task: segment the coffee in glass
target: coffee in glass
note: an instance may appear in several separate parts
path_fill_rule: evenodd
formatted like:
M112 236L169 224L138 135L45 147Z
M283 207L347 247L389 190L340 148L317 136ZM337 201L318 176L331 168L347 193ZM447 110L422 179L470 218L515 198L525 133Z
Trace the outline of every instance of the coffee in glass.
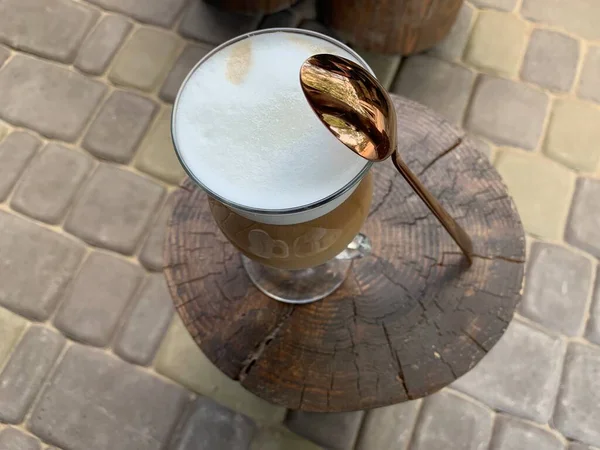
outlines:
M336 54L352 60L368 68L365 62L352 50L329 37L305 30L271 29L243 35L220 46L198 63L185 80L178 94L173 113L172 132L177 155L190 177L208 193L212 213L220 229L236 248L242 252L244 265L251 279L266 294L279 300L298 303L313 301L328 295L342 283L353 258L362 256L369 248L368 238L358 233L370 209L372 190L371 163L350 152L322 124L310 107L300 87L299 73L302 63L312 55L322 53Z

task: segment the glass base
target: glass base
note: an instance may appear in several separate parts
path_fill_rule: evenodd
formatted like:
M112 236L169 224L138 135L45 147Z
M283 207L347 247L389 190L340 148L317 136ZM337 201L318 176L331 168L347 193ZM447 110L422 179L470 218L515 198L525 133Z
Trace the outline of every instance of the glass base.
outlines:
M352 264L352 260L335 258L319 266L307 269L297 270L278 269L263 265L242 255L243 265L254 285L266 295L278 301L295 304L304 304L313 302L324 298L332 293L343 283Z

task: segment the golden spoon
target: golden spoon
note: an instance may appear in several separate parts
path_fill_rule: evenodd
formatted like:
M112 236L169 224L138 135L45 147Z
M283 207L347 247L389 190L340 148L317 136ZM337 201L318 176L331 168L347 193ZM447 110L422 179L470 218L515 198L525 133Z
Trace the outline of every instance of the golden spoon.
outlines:
M437 218L459 246L471 264L472 260L472 241L465 232L423 185L415 175L401 159L397 149L397 127L396 112L391 100L384 87L364 68L345 58L329 54L319 54L308 58L301 67L300 78L302 89L310 105L319 118L336 137L348 148L365 159L376 162L384 160L391 156L396 168Z

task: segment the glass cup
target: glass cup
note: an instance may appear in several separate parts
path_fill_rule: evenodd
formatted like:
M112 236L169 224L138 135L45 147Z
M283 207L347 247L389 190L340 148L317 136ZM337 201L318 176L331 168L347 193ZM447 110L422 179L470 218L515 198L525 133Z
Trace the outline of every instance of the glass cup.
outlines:
M288 303L309 303L323 298L335 291L344 281L354 259L360 258L369 253L371 248L369 240L360 230L369 212L373 189L373 182L370 170L372 163L366 161L363 170L347 185L317 202L297 208L285 210L262 210L233 203L207 188L187 165L181 156L174 124L182 88L175 103L172 128L174 145L178 158L191 179L207 192L211 212L220 230L241 253L244 268L255 286L271 298ZM311 31L285 28L262 30L237 37L219 46L200 61L191 73L214 53L250 35L281 31L308 35L331 43L350 53L364 67L371 70L361 57L348 47L330 37Z

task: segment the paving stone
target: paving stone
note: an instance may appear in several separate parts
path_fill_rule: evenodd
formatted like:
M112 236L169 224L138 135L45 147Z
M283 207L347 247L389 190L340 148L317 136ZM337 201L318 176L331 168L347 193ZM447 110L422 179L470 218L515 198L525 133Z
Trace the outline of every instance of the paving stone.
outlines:
M83 145L90 152L100 158L122 163L129 162L143 137L157 110L157 105L151 100L131 92L121 91L114 91L104 104L87 133L84 140Z
M106 86L91 80L73 71L28 56L16 54L0 72L0 117L16 125L32 129L48 137L69 141L75 140L87 122L106 90Z
M20 131L14 131L5 138L4 140L0 141L0 201L6 199L21 173L35 152L41 145L41 141L29 133Z
M586 334L588 339L600 345L600 268L596 276L596 285L592 301L592 305L590 315L587 326L587 332Z
M428 397L424 400L422 409L412 440L411 450L482 450L486 449L492 432L493 418L491 411L473 402L468 401L448 391L442 391Z
M283 428L263 428L255 434L250 450L320 450L323 448Z
M600 429L597 424L600 413L600 348L576 343L571 343L567 353L560 391L554 415L554 426L566 437L592 444L600 443Z
M388 55L366 51L359 49L355 49L366 62L375 74L377 78L385 87L389 89L393 82L396 76L402 59L401 55Z
M547 95L535 89L520 83L486 75L481 75L475 84L475 88L472 101L466 117L465 125L468 130L488 138L498 144L502 144L529 149L534 149L537 145L540 138L548 104L548 99Z
M579 442L571 442L571 444L568 448L568 450L598 450L598 448L596 447L589 446Z
M141 281L142 272L139 267L109 254L94 252L86 260L72 284L66 297L59 310L54 322L57 327L67 335L75 339L92 345L101 346L107 345L121 318L124 310Z
M161 346L155 362L157 371L196 392L210 397L223 405L250 417L260 424L272 424L281 422L285 414L285 409L271 404L248 392L238 383L228 378L208 360L195 343L183 325L180 319L176 316Z
M172 195L166 202L151 229L142 248L139 258L141 263L149 270L154 271L162 271L163 267L163 249L166 236L166 228L171 215L174 204Z
M141 22L167 27L172 25L184 6L186 0L88 0L91 2L105 9L119 12L132 17Z
M290 8L293 12L304 19L309 20L313 20L317 19L318 11L317 0L299 0Z
M575 336L579 333L586 310L586 304L591 285L592 270L591 263L588 259L560 246L536 242L532 247L529 258L524 295L519 309L523 315L547 327L568 335Z
M473 369L454 383L454 387L482 401L493 408L540 423L546 423L550 418L559 385L565 345L562 339L549 336L529 326L513 320L502 338L481 362Z
M140 170L163 180L169 183L177 184L185 177L185 172L177 157L173 146L171 132L171 121L172 107L163 108L157 120L141 145L135 161L135 166Z
M101 164L77 200L66 221L65 229L69 232L94 245L103 247L126 254L132 254L150 218L156 210L164 193L164 189L155 183L136 174L107 165Z
M473 66L499 74L511 76L517 74L523 52L527 41L526 34L527 24L514 15L495 11L482 11L478 16L465 52L465 60Z
M9 132L8 126L1 122L0 123L0 143Z
M596 0L570 0L566 2L563 0L524 0L521 9L521 15L526 18L534 21L557 26L562 27L571 32L587 39L594 40L600 39L600 30L596 25L600 20L600 6Z
M411 438L419 409L420 401L413 401L376 409L367 412L361 430L356 449L359 450L406 448Z
M163 100L170 102L174 101L181 85L188 74L199 61L215 47L203 43L198 44L188 43L171 70L160 91L160 95Z
M506 150L501 150L496 157L495 165L502 176L517 207L526 230L536 236L558 240L562 238L565 220L568 212L575 180L574 174L560 164L538 155L532 155L522 151Z
M41 448L39 441L32 436L28 435L17 429L13 428L6 428L0 432L0 447L4 450L40 450Z
M13 48L36 54L40 56L64 62L70 62L74 59L76 52L87 33L97 19L98 13L84 4L78 3L68 0L5 0L0 5L0 40Z
M338 36L336 32L326 26L322 22L315 20L305 20L301 23L299 28L317 32L326 35L343 42L346 41L340 36Z
M573 202L567 226L566 235L566 240L570 243L600 258L600 203L598 200L600 197L600 180L588 178L582 178L578 180Z
M85 72L96 75L103 73L112 59L116 52L131 29L132 25L125 17L118 15L108 14L102 17L102 18L94 29L88 36L82 45L75 61L75 66L79 69Z
M474 5L481 8L489 8L496 9L504 11L511 11L516 7L517 0L470 0Z
M249 418L242 415L220 405L209 398L199 397L193 405L191 413L187 418L183 427L174 439L174 443L170 448L174 450L211 450L216 449L239 450L247 450L256 430L256 425Z
M0 308L0 371L3 366L14 346L20 337L25 327L27 322L22 318L1 307Z
M600 159L600 147L596 145L600 138L600 129L598 125L600 121L600 110L589 104L578 100L561 100L556 101L553 107L546 139L544 145L544 151L552 158L576 170L594 172L599 165Z
M145 365L150 363L156 352L173 316L174 309L164 276L161 272L148 277L142 289L136 304L119 335L115 350L121 357L136 364Z
M180 45L180 39L172 33L153 28L138 28L131 37L124 45L117 55L109 74L110 80L116 84L140 89L146 91L151 91L161 82L177 56L177 51Z
M542 29L537 29L532 32L521 70L521 77L526 81L536 83L546 88L558 91L569 91L574 80L579 58L579 45L577 41L561 33Z
M0 46L0 68L2 67L4 63L9 57L11 53L9 49L1 45Z
M184 14L184 18L179 28L180 33L186 37L198 40L209 44L218 45L241 34L257 29L261 19L259 15L252 16L230 12L213 6L203 1L192 1Z
M291 431L312 441L317 444L332 450L341 450L352 449L359 433L364 412L360 411L339 413L315 413L300 411L294 411L290 410L285 420L285 424Z
M525 449L548 450L564 450L565 446L555 435L543 429L505 415L498 415L496 419L493 436L491 441L490 450L520 450Z
M294 13L294 10L288 9L272 14L265 17L260 24L260 29L279 28L296 28L303 19L304 18Z
M42 221L50 223L58 223L65 213L81 183L91 170L93 165L92 159L84 154L55 143L50 143L36 156L25 171L11 201L11 206L17 211Z
M580 77L578 91L578 95L583 98L595 101L600 103L600 78L598 75L600 72L600 46L589 46Z
M121 450L156 450L163 449L188 399L188 393L179 386L166 382L105 353L101 350L93 349L75 344L68 350L38 402L29 420L28 428L49 444L68 449Z
M0 421L7 423L20 423L24 417L65 343L65 339L60 335L43 326L33 325L28 330L20 342L0 375Z
M457 17L456 21L448 34L445 38L429 51L429 53L452 61L460 60L463 54L470 32L475 9L469 4L463 3Z
M5 212L0 211L0 246L2 253L0 260L0 304L24 316L37 320L46 320L51 313L61 292L71 277L83 255L84 250L82 245L66 236L50 231L28 221Z
M454 123L460 123L467 105L475 76L473 72L463 67L425 55L416 55L408 59L403 66L392 89L393 92L426 105L438 112Z

